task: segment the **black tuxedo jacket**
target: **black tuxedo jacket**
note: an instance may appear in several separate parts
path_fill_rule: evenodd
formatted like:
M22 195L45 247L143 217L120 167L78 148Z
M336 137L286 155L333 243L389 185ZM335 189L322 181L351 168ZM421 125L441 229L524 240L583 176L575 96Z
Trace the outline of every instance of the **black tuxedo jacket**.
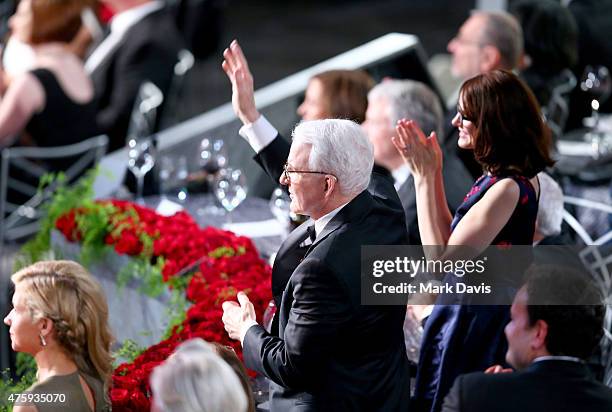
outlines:
M183 41L168 10L164 8L156 11L146 16L127 31L122 40L91 73L95 94L99 104L96 121L99 133L109 135L109 152L124 147L127 131L134 102L140 86L146 80L152 81L166 95L170 86L179 50L183 48Z
M502 412L540 412L544 411L567 412L595 412L612 411L612 389L594 380L585 365L577 362L558 360L546 360L533 363L523 371L506 374L485 375L484 373L475 373L459 376L444 403L442 412L487 412L491 411Z
M404 215L400 207L389 207L397 197L391 179L382 179L377 185L378 197L365 190L351 201L333 218L310 246L303 245L308 222L294 231L282 245L274 264L272 286L279 304L276 316L278 320L278 336L267 333L259 324L250 328L243 341L243 352L246 365L271 379L271 411L404 411L408 409L409 393L409 373L402 332L405 307L361 306L360 257L361 245L373 244L406 244ZM258 154L257 158L272 178L278 178L289 151L289 144L278 136L276 140ZM298 249L301 244L306 248L301 259L287 252Z
M446 197L451 213L454 214L455 210L460 206L471 187L474 181L471 175L453 151L443 149L443 166L442 171ZM421 241L419 232L415 190L413 177L409 176L407 180L402 184L398 190L398 194L404 209L410 245L420 245Z

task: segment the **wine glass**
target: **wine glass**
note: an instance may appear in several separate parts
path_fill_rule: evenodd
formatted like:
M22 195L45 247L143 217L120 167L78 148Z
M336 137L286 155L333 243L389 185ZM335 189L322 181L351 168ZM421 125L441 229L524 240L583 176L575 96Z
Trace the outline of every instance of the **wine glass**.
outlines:
M228 213L228 223L232 223L232 217L231 212L246 198L247 192L246 178L240 169L225 168L220 170L216 180L215 189L215 194L218 200Z
M209 181L214 182L214 177L219 171L221 169L225 167L227 163L227 156L224 145L224 141L220 139L212 140L208 138L204 138L201 142L200 147L200 165L202 169L206 174Z
M228 157L226 153L223 140L219 139L211 139L206 137L202 139L200 146L200 166L206 177L206 183L209 191L212 192L215 184L215 178L221 169L223 169L227 164ZM215 216L224 215L224 210L213 203L203 208L199 208L197 211L198 215L202 216L208 214Z
M600 105L608 99L612 90L612 80L608 69L604 66L592 66L588 65L585 69L580 84L581 90L588 94L592 97L591 104L592 113L591 120L591 128L593 131L597 131L599 116L599 111Z
M155 149L151 140L147 138L143 139L130 138L128 141L128 168L133 173L137 180L137 202L143 204L144 202L143 196L144 176L154 167L155 161L154 153Z
M277 220L283 227L286 232L289 232L291 220L290 215L290 206L291 200L287 193L281 188L277 187L273 192L269 202L269 206L272 213Z
M173 184L172 180L176 172L174 162L172 158L167 156L162 156L159 160L159 170L160 192L162 199L166 199L168 198L167 194L171 192Z
M162 198L167 199L169 194L171 195L173 201L185 202L188 196L188 191L186 187L188 172L187 160L185 156L181 156L177 159L167 156L163 156L159 161L160 164L159 169L160 191Z

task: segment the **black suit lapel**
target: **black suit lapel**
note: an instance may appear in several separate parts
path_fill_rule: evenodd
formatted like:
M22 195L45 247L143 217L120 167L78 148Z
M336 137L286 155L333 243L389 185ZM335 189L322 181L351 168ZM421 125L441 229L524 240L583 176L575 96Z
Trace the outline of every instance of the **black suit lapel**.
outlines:
M365 215L364 211L366 211L372 208L372 197L368 191L364 190L339 211L325 227L319 235L318 233L316 239L306 253L305 257L322 241L343 225L351 221L357 216Z
M314 223L311 219L294 229L281 245L277 253L272 272L272 290L276 305L280 305L280 297L292 273L295 268L303 258L309 246L302 245L308 236L307 228Z

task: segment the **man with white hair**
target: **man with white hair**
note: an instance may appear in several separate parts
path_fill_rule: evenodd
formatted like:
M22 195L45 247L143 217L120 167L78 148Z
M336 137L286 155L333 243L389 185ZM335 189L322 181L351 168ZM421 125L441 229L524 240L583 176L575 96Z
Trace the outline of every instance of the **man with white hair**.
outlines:
M269 175L288 188L293 212L310 216L310 220L292 232L280 248L273 268L272 283L284 287L276 315L279 323L277 335L269 333L256 322L253 306L243 292L238 293L238 302L223 302L223 321L230 338L242 340L245 365L271 379L270 402L271 411L392 411L407 410L409 398L409 375L403 335L404 308L400 306L386 307L361 305L361 246L403 244L407 243L403 210L389 206L388 197L397 196L390 180L382 181L375 196L367 190L373 165L373 148L360 126L349 120L332 119L302 122L295 128L291 146L277 134L263 145L252 129L261 127L262 120L252 100L252 79L238 43L234 42L225 53L224 69L232 82L234 109L245 125L242 131L257 152L257 159ZM298 261L288 251L298 249L298 245L306 245Z
M385 80L374 87L368 94L368 106L363 126L374 147L374 162L390 171L394 180L394 184L404 209L410 244L421 244L418 226L414 181L410 170L393 144L391 139L396 133L395 128L397 121L404 118L416 121L426 133L435 132L439 136L442 128L443 110L437 95L425 84L412 80ZM471 176L453 151L445 151L442 170L446 195L451 213L458 208L472 184Z

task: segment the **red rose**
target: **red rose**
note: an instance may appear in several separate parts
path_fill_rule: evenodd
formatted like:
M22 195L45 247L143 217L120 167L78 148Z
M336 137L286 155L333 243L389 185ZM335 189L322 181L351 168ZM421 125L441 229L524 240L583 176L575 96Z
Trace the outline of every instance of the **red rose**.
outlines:
M129 394L128 390L127 389L117 388L113 388L110 392L110 396L113 407L119 406L123 406L127 405Z

